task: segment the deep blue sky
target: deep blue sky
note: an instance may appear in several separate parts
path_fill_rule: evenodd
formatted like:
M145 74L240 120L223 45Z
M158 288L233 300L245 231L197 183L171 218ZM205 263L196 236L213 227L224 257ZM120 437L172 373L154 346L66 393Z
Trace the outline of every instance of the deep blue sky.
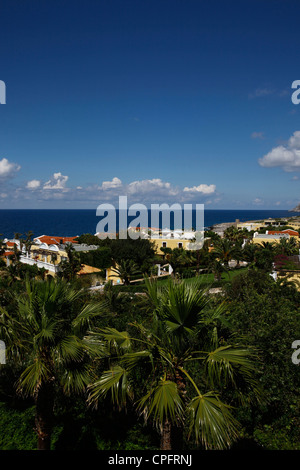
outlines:
M186 0L67 0L2 0L0 7L0 79L6 83L6 105L0 105L0 208L60 208L95 207L105 201L114 202L119 194L128 194L133 202L204 202L207 208L289 209L299 202L300 136L299 107L291 102L291 83L299 78L300 2L290 0L220 0L216 1Z

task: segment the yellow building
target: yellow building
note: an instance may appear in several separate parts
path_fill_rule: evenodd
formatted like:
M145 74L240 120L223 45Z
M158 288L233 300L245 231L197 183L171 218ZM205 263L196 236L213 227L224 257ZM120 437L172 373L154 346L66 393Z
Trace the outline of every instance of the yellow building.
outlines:
M292 231L294 230L286 229L288 230L280 231L266 231L266 233L265 234L261 234L255 233L253 237L253 243L257 244L268 243L266 242L273 243L279 243L282 238L284 238L288 240L292 238L295 238L298 242L299 238L299 233L296 231Z
M64 248L57 244L49 244L40 242L36 240L27 251L24 245L22 247L19 240L5 240L6 246L10 248L15 245L16 245L20 255L19 257L19 261L24 264L32 265L36 265L37 267L46 269L48 274L54 276L59 270L59 266L60 262L68 259L67 253ZM7 260L7 264L11 264L9 258Z
M4 240L8 249L12 250L15 244L19 253L19 261L24 264L35 265L39 268L43 268L46 269L48 275L55 276L60 270L60 262L68 260L68 255L66 249L66 244L71 242L76 252L77 251L88 251L98 248L95 246L90 246L77 244L75 240L76 237L53 237L44 235L34 239L30 247L26 248L25 244L21 245L20 240ZM99 271L101 271L83 264L84 269L78 274L81 275L86 274L90 267L93 271L94 277ZM11 264L8 256L7 258L7 264ZM92 272L88 272L89 276ZM13 251L8 252L13 254Z
M241 223L237 223L237 228L240 230L247 229L249 232L253 230L256 231L260 230L264 228L265 228L264 222L245 222Z
M90 285L96 285L100 282L101 276L101 270L97 268L84 264L83 265L82 263L80 271L76 274L78 275L76 276L83 277L89 281Z
M114 271L115 268L113 266L106 269L106 281L108 282L112 282L113 286L114 285L122 284L123 283L122 279L118 276L117 275Z
M300 221L291 221L286 224L290 227L291 227L296 230L300 230Z
M128 232L130 237L130 232L137 234L142 238L148 239L154 243L155 250L157 255L163 256L164 254L161 248L171 248L169 249L182 248L188 250L190 249L189 246L195 239L195 232L191 230L192 231L185 231L177 229L173 230L167 229L145 228L133 228L129 227Z
M169 248L171 249L180 248L188 250L191 249L189 247L193 242L195 238L195 233L191 231L192 232L175 231L168 230L148 229L149 228L138 230L130 228L127 230L131 230L138 234L141 238L145 238L154 243L154 247L156 254L163 258L165 254L162 250L162 248ZM115 285L123 283L122 279L115 274L113 265L112 267L106 269L106 281L110 281ZM162 266L159 264L157 264L159 276L162 275L166 275L165 271L161 270ZM173 272L172 271L171 267L169 267L169 273Z
M160 249L163 248L168 248L173 249L178 248L189 249L188 247L191 242L191 240L182 239L176 238L153 238L150 240L154 243L155 249L157 254L163 256L164 252Z
M270 226L278 227L279 228L283 226L287 226L292 227L296 229L300 228L300 222L295 222L295 226L287 220L284 219L280 220L273 219L269 218L270 219L266 219L259 221L258 221L237 222L236 226L239 230L246 229L249 231L258 231L262 229L265 229Z
M290 239L290 237L288 234L280 235L275 235L261 234L255 233L252 240L252 243L257 244L270 243L280 243L280 240L283 238Z

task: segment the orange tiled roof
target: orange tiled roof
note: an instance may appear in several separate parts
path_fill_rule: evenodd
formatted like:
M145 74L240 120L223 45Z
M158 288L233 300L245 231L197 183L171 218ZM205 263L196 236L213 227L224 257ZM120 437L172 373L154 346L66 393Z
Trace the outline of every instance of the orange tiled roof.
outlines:
M7 257L11 255L14 255L14 252L12 251L5 251L4 253L4 257Z
M13 242L7 241L6 244L8 247L12 247L16 244Z
M299 237L299 233L296 231L294 231L290 229L285 229L287 230L279 231L268 231L268 234L275 235L285 234L289 234L291 236L295 236Z
M45 243L49 245L53 244L56 245L61 244L65 244L66 242L77 243L79 243L78 242L74 240L78 237L68 237L54 236L42 235L44 236L37 237L33 240L40 240L40 242Z
M80 271L76 274L81 275L88 274L97 273L101 272L101 270L97 268L87 265L83 264Z

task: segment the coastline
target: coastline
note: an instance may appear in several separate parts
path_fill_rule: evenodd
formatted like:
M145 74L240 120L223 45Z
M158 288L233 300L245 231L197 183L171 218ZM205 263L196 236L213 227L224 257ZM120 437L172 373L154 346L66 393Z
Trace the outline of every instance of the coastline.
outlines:
M5 209L0 210L0 232L4 238L13 238L15 232L23 234L32 230L35 236L47 235L56 236L75 236L87 233L95 233L97 225L100 219L96 214L96 210L88 209ZM269 218L284 218L288 219L292 218L292 214L285 210L256 210L210 209L204 209L204 224L205 230L215 227L225 227L234 225L237 218L241 223L253 220L261 220ZM173 229L173 222L171 221L170 229Z
M234 222L224 222L211 225L208 229L213 231L217 233L222 233L228 228L232 226L237 227L237 224L242 222L238 219ZM300 222L300 214L298 215L292 215L289 217L280 217L276 218L276 221L286 221L288 226L288 222L292 220L299 219ZM259 219L255 220L250 220L244 221L241 223L246 223L253 224L266 221L267 219ZM288 211L296 213L298 211L292 210ZM274 220L270 217L269 220Z

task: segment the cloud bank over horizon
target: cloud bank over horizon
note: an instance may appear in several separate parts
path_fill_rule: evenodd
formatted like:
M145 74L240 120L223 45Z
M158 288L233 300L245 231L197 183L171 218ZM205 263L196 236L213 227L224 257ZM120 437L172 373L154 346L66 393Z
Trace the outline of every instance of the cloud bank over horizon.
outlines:
M73 187L69 185L70 179L68 175L64 175L61 171L54 172L52 176L44 181L40 179L34 178L16 187L11 184L9 185L5 183L14 177L21 167L15 163L9 162L5 157L0 162L0 199L4 200L8 198L16 204L18 201L29 204L33 201L40 204L44 201L52 201L57 204L68 204L81 205L92 204L96 206L103 202L116 202L119 196L126 196L133 202L149 204L156 202L173 202L183 203L193 202L196 198L198 203L203 203L207 200L207 196L215 196L217 201L217 193L215 184L206 184L202 183L197 186L181 188L159 178L135 180L128 183L123 182L119 177L115 176L109 181L103 181L99 184L95 183L87 186L77 185ZM211 199L208 203L212 203Z

